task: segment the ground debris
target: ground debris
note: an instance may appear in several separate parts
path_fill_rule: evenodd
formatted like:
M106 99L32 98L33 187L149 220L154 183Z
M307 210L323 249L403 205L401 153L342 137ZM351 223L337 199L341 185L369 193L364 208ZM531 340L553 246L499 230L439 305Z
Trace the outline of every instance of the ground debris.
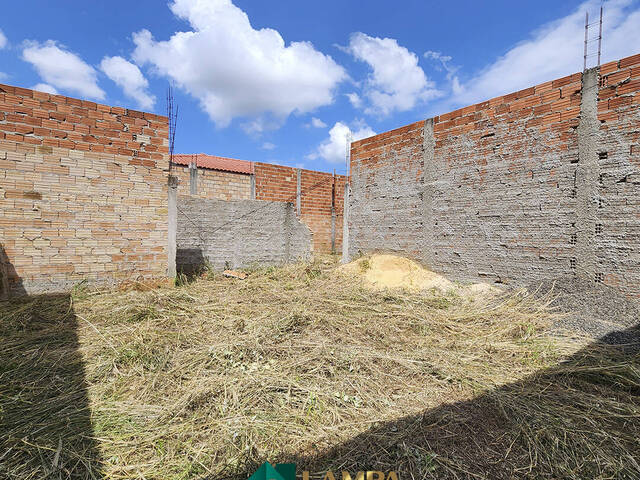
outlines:
M223 272L223 276L231 278L234 278L243 280L247 278L248 274L247 273L233 270L224 270Z

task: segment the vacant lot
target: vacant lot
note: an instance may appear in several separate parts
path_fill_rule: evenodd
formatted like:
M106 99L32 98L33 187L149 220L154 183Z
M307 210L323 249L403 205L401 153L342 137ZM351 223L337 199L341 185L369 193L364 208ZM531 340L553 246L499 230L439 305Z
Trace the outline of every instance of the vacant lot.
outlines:
M331 261L258 270L241 282L214 274L175 288L102 292L78 289L69 295L31 297L0 304L0 477L14 479L66 478L143 479L245 478L263 461L297 461L299 470L397 470L403 478L635 478L640 468L640 358L635 350L589 340L552 336L546 332L555 319L546 300L519 293L492 298L437 292L370 291L355 280L338 275Z

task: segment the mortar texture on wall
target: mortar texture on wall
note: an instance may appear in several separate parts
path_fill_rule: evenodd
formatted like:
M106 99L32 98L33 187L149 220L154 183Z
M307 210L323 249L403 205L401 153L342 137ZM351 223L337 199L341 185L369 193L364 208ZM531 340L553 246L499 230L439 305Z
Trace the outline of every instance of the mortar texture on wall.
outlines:
M309 228L313 235L313 252L331 253L332 211L331 206L333 197L336 226L342 224L343 199L345 176L302 169L300 169L300 218ZM285 202L293 202L297 210L298 197L297 192L298 169L291 167L254 162L255 177L256 199L261 200ZM342 233L340 228L335 228L335 247L338 252L342 244Z
M567 76L354 143L351 152L352 191L349 220L349 255L375 250L401 252L422 260L431 268L458 280L481 280L515 284L570 275L574 275L616 286L628 295L640 295L640 140L640 54L586 72Z
M166 117L0 84L0 243L5 251L3 268L8 272L11 290L18 294L65 290L82 280L98 283L111 283L130 278L147 278L167 275L167 212L168 122Z
M215 269L238 268L254 265L270 265L309 259L311 252L311 234L308 228L296 218L293 204L284 202L269 202L253 200L226 201L210 199L203 199L190 196L178 196L177 261L178 269L184 272L194 271L208 263Z
M204 168L197 168L197 191L196 196L203 198L227 200L234 200L251 199L251 176L248 174L222 171ZM178 194L183 195L190 194L190 170L188 166L177 165L173 165L172 170L172 174L176 175L179 179Z
M600 85L598 93L597 116L599 123L599 134L597 144L598 175L594 203L597 214L594 245L596 260L596 273L606 284L613 285L629 295L640 295L640 54L619 61L606 64L600 68Z
M421 237L423 225L422 192L424 122L422 121L354 143L351 150L351 187L349 221L349 252L351 257L361 251L382 250L404 253L418 258L422 249Z

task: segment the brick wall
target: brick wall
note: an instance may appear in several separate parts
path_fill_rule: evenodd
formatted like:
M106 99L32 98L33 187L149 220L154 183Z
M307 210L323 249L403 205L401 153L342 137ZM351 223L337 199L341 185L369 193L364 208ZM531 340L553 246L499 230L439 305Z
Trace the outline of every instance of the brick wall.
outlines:
M629 295L640 295L640 189L639 104L640 54L581 74L567 76L354 143L352 147L352 195L350 199L349 235L351 256L359 251L386 250L407 253L455 279L520 283L575 274L616 286Z
M3 269L9 276L10 288L17 293L33 293L64 289L83 279L101 283L108 283L131 277L153 277L165 275L167 266L167 211L168 125L166 117L0 84L0 243L4 248Z
M339 252L342 242L342 220L345 177L340 175L333 176L333 174L264 163L254 162L256 199L261 200L293 202L298 211L297 187L298 183L298 169L300 177L300 218L309 228L313 235L313 252L331 253L332 228L332 197L335 183L334 211L335 217L335 249Z
M197 196L201 198L228 200L239 200L251 198L251 176L247 174L215 170L203 168L198 168L197 181ZM183 195L190 195L190 174L188 166L174 165L171 173L179 178L178 194Z
M597 261L597 270L603 277L605 284L615 285L627 293L640 295L640 54L617 61L604 64L600 70L600 85L597 104L597 117L599 124L599 133L597 157L599 174L597 195L596 234L594 239Z
M421 236L423 220L421 186L423 163L424 121L422 121L356 142L351 147L351 197L357 200L350 204L350 236L349 249L354 254L362 251L379 250L403 253L416 257L420 255L422 248Z

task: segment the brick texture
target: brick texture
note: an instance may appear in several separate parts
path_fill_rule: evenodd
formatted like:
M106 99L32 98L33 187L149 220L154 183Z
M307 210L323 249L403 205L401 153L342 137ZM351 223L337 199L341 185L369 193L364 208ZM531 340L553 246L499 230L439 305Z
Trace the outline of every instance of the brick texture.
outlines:
M627 294L640 296L640 54L615 62L611 62L602 66L598 99L598 118L600 125L598 144L598 158L599 170L597 219L595 241L598 271L604 283L616 286Z
M354 143L351 152L352 194L350 199L349 234L350 255L375 250L402 252L423 261L433 269L459 280L479 280L515 284L575 274L614 286L631 296L640 296L640 94L640 54L601 66L594 87L583 88L584 75L577 73L419 122ZM590 99L597 103L597 113L589 123ZM583 262L583 256L592 253L596 262Z
M5 252L4 260L12 291L22 293L36 293L67 288L84 278L102 284L129 278L147 278L165 275L167 266L167 210L168 128L167 117L4 85L0 85L0 242Z
M207 199L234 200L243 200L251 198L251 186L250 175L239 173L222 171L203 168L198 168L196 196ZM173 165L171 173L179 178L178 195L190 195L190 175L189 168L181 165Z
M334 204L335 226L335 245L336 251L340 250L342 243L342 219L345 176L338 175L334 176L329 173L300 169L300 184L301 188L300 211L300 218L311 230L313 237L313 252L331 253L332 209L332 200ZM297 168L254 162L256 199L260 200L293 202L297 210Z

